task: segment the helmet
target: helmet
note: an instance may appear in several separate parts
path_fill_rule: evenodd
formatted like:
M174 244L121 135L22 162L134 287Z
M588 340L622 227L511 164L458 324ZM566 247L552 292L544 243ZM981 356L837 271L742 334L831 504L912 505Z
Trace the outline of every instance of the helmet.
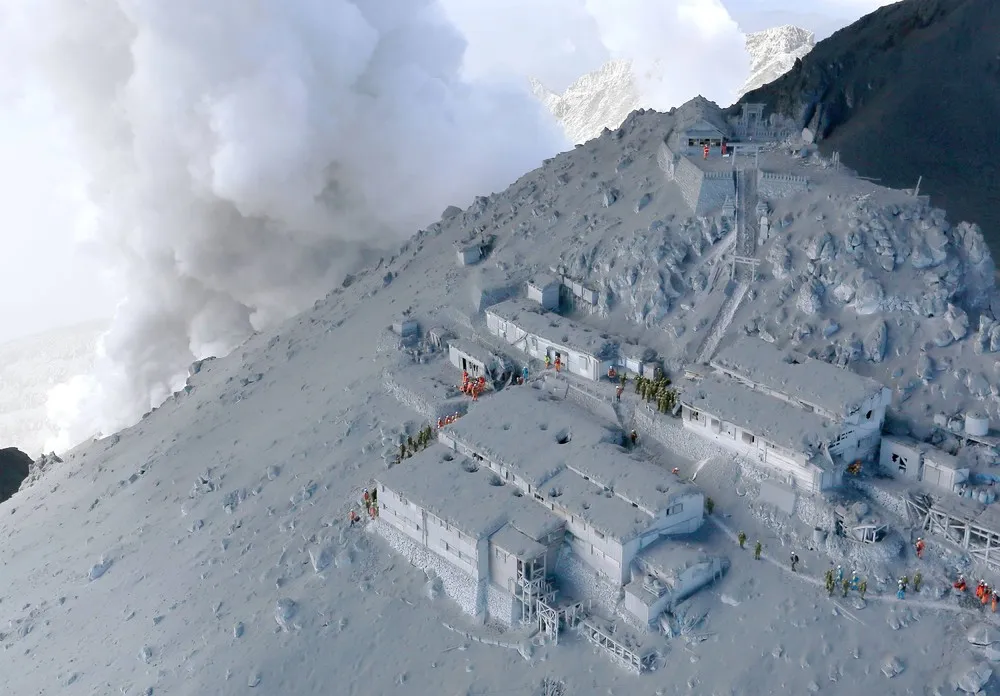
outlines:
M366 493L368 492L368 489L367 488L363 488L363 492Z

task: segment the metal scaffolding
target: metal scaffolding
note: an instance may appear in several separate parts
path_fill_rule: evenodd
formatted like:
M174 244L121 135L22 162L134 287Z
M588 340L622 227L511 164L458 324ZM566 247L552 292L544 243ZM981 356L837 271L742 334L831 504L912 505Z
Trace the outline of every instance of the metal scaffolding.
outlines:
M977 561L994 571L1000 571L1000 532L984 525L958 511L948 511L931 496L926 494L911 494L903 498L910 521L922 530L941 537L962 547Z

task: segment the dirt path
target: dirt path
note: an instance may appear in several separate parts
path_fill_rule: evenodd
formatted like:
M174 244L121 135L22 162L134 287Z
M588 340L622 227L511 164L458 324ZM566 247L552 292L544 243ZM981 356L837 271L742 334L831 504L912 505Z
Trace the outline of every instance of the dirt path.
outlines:
M949 602L933 600L923 600L911 595L904 599L899 599L894 595L881 595L872 593L865 596L864 601L869 602L875 601L887 604L901 604L915 605L923 608L941 610L964 614L974 614L985 620L1000 626L1000 619L990 612L978 611ZM797 572L793 573L788 565L780 562L763 552L760 559L769 563L778 568L783 572L795 577L799 580L824 589L824 581L820 579L804 573ZM715 516L707 516L706 519L712 523L728 537L732 542L738 546L737 534L727 525ZM839 608L846 614L856 621L861 621L849 613L847 609L835 601Z

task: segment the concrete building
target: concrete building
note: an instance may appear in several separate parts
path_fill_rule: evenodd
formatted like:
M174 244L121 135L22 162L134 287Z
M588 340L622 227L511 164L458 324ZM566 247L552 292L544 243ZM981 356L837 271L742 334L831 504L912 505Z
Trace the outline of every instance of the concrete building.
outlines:
M682 424L696 433L778 472L784 478L791 478L796 488L814 492L834 487L842 482L843 467L827 460L824 448L838 435L834 422L719 375L710 375L681 390Z
M930 485L952 491L958 486L968 481L970 474L970 469L961 465L957 457L925 443L907 437L884 435L881 440L879 463L881 470L892 477L913 481L923 481Z
M486 322L488 331L533 358L543 361L547 355L553 364L558 357L563 368L573 374L596 381L606 374L609 367L618 364L618 344L595 330L553 313L543 312L534 304L520 300L507 300L486 309Z
M471 377L487 376L492 370L495 361L490 352L475 343L462 339L452 339L449 343L449 360L456 368L468 372Z
M491 588L507 601L490 604L503 607L502 616L495 617L509 623L527 613L536 599L551 599L554 591L546 581L563 540L564 522L544 507L523 496L479 463L440 446L431 446L377 477L380 519L472 578L479 596L476 605L484 611Z
M636 559L634 579L624 587L624 603L627 611L640 622L649 626L664 612L673 610L678 603L720 578L729 567L728 559L709 555L685 545L666 540L657 543L647 549Z
M568 402L553 403L543 390L527 387L507 389L483 401L465 416L439 431L439 442L491 469L501 481L513 486L563 520L571 548L581 560L600 575L621 586L631 581L632 563L643 550L666 536L694 532L703 522L704 496L697 488L679 483L666 468L630 458L620 446L621 433L608 430L592 421L589 415Z
M858 459L873 457L881 439L881 429L892 392L879 383L820 361L779 349L759 339L744 338L720 352L711 364L716 373L697 378L680 393L684 426L775 471L796 488L811 493L839 486L846 466Z
M718 106L704 98L696 98L676 112L674 125L667 138L667 143L674 152L684 155L701 156L703 147L707 144L718 155L721 151L721 144L731 139L731 129Z
M543 273L528 281L527 286L527 293L528 299L540 305L544 310L551 311L558 310L560 303L560 290L563 284L559 280Z
M829 446L830 455L849 463L859 459L874 458L880 443L886 411L891 402L891 390L877 381L791 350L784 350L758 338L744 337L718 353L710 365L720 373L753 389L789 403L802 410L812 412L836 424L837 434Z
M472 265L478 262L482 259L482 247L481 243L477 241L461 243L455 245L457 262L459 266L467 266Z

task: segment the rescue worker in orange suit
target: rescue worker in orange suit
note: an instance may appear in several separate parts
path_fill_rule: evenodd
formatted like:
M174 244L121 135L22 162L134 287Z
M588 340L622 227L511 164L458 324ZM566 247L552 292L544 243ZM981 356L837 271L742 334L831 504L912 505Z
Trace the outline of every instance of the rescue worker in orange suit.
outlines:
M560 372L562 363L561 361L561 357L557 355L554 362L554 365L557 372Z
M981 599L981 598L985 584L983 580L980 580L977 584L975 592L976 599Z
M995 589L992 593L991 602L991 612L996 613L998 602L1000 602L1000 593L999 595Z
M370 510L371 504L371 500L370 495L367 488L364 488L363 491L362 501L366 509L366 510Z
M955 583L953 583L953 587L960 592L964 592L967 588L967 584L963 574L959 576Z
M616 371L613 366L612 366L608 368L607 377L612 380L616 379L617 375Z
M445 423L444 419L443 418L439 418L437 422L437 428L440 429L444 427Z
M708 159L710 150L709 145L705 144L703 148L703 159Z
M721 146L721 153L724 157L727 153L727 151L728 143L724 140L723 140Z
M981 599L981 603L984 607L988 603L992 595L992 590L988 585L984 585L983 593Z
M352 508L349 513L350 526L353 527L356 523L360 521L360 518Z
M918 538L915 545L916 554L918 559L922 559L923 554L925 547L925 543L922 538Z

